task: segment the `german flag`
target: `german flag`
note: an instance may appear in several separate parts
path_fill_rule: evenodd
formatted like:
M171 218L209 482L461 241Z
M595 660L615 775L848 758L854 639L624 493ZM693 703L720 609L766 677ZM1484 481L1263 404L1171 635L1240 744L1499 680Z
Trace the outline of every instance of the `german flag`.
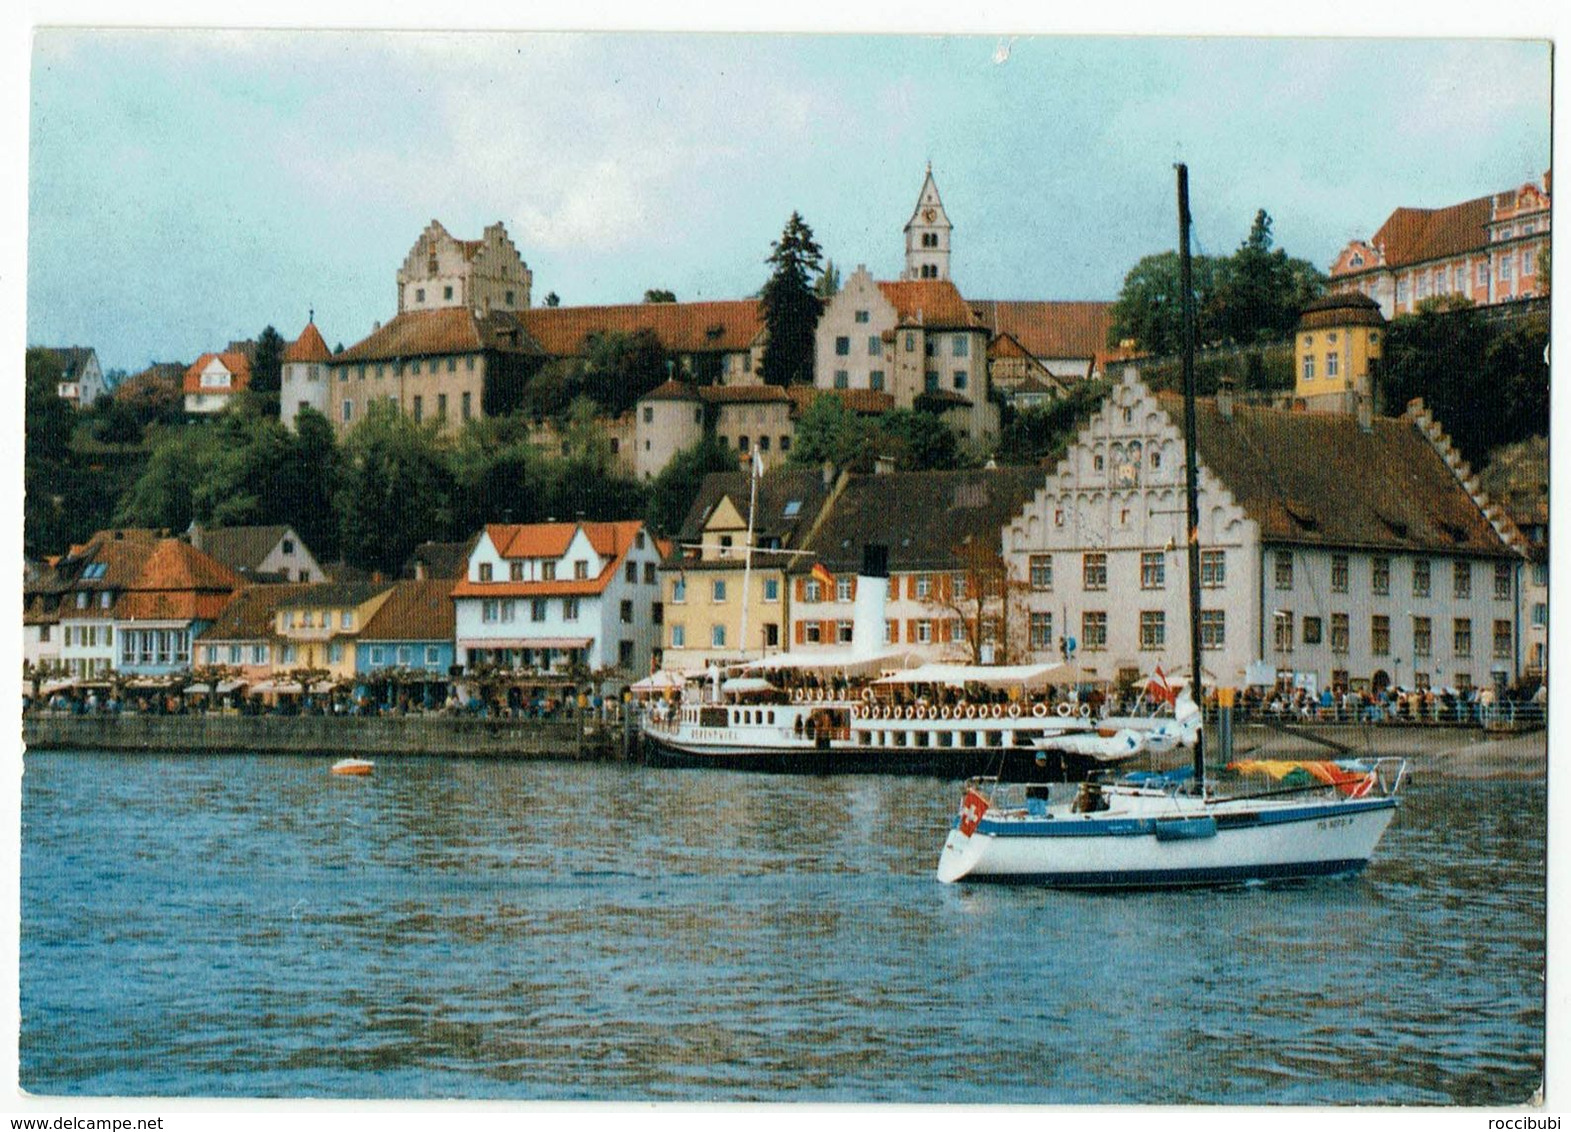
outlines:
M834 575L821 563L815 562L810 571L812 577L826 588L833 588L836 580Z

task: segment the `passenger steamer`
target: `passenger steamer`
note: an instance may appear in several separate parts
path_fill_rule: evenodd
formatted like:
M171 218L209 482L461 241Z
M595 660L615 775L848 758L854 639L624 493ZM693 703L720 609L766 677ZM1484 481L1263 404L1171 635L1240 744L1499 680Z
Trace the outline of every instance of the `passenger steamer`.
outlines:
M729 677L715 667L686 686L679 704L656 703L643 728L651 760L658 764L808 773L872 772L955 777L983 774L1009 781L1071 781L1146 752L1161 753L1192 742L1201 719L1192 702L1181 695L1170 714L1100 719L1072 696L1079 677L1069 665L982 666L937 664L913 666L911 655L870 643L881 638L888 581L880 547L868 547L858 583L851 649L833 653L783 654L736 666ZM1048 695L1057 691L1065 696L1050 705Z

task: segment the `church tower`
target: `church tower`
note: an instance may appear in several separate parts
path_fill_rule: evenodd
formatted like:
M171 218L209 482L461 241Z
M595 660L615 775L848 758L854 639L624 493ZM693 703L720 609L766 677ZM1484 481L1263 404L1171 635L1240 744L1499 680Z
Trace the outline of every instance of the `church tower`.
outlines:
M917 205L905 229L905 268L901 278L907 280L930 279L950 280L950 257L952 225L948 218L935 183L929 161Z

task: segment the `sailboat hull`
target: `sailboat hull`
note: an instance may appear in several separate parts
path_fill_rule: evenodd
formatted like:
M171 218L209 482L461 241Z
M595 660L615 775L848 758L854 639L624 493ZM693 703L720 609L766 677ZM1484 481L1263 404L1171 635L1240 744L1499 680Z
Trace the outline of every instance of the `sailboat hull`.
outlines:
M1397 800L1389 797L1365 801L1257 804L1221 802L1210 806L1194 798L1175 808L1175 799L1165 799L1165 806L1134 807L1132 812L1035 818L1012 815L985 817L969 836L956 825L948 835L938 866L939 881L1029 884L1068 888L1141 888L1212 885L1356 873L1367 863L1395 813ZM1210 832L1196 819L1214 819Z

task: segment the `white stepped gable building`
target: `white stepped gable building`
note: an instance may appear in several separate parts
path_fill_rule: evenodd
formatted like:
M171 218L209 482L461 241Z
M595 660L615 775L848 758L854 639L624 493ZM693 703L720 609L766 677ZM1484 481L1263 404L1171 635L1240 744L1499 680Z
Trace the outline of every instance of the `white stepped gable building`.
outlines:
M454 586L456 662L470 673L486 668L514 671L563 671L578 665L592 672L614 669L640 677L649 671L652 652L657 646L662 618L658 569L663 552L641 522L636 521L487 525L469 556L465 576Z
M1523 559L1508 545L1509 521L1486 499L1419 402L1400 419L1294 412L1235 404L1226 395L1197 405L1202 597L1202 653L1207 679L1235 686L1282 681L1323 688L1379 691L1386 686L1456 688L1515 682L1521 672L1519 592ZM1052 659L1066 636L1076 641L1075 661L1099 678L1134 680L1161 664L1168 673L1188 670L1188 595L1181 399L1153 393L1131 373L1111 393L1040 490L1008 526L1004 540L1013 576L1026 588L1034 642L1050 643L1035 658Z
M487 227L479 240L461 240L454 237L434 218L415 243L397 274L398 312L459 307L479 312L527 310L530 304L532 275L500 221Z

